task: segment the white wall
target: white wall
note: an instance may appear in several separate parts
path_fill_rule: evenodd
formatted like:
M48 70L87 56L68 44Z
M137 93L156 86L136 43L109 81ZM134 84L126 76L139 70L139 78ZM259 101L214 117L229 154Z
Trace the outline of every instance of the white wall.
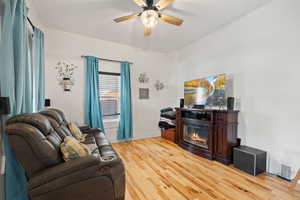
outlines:
M26 0L27 5L28 9L29 7L28 16L35 26L41 29L44 29L45 27L41 20L40 21L39 13L38 13L34 4L32 0Z
M177 105L176 92L176 82L170 78L176 73L172 70L170 55L137 49L128 46L83 36L60 31L45 29L46 65L46 97L51 99L52 106L63 109L70 121L84 122L84 68L84 60L80 55L92 55L112 59L132 61L135 64L131 66L132 92L133 110L134 138L141 138L161 135L157 125L159 118L159 110L164 107L168 106ZM64 92L57 80L55 66L58 61L65 61L74 64L78 67L75 72L75 85L71 92ZM150 100L138 100L138 89L141 87L150 88ZM150 79L150 84L140 84L137 79L139 74L146 71ZM162 81L166 84L166 88L161 91L156 91L154 84L156 80ZM107 134L115 141L115 135L116 127ZM102 65L108 65L104 62L100 62L100 70ZM119 68L119 64L114 66Z
M270 172L279 172L279 163L287 164L293 167L293 170L300 166L300 137L299 133L300 129L300 108L299 104L300 100L299 86L300 62L300 0L275 0L270 3L220 30L194 43L175 53L177 60L178 73L181 80L178 81L178 98L183 96L183 81L221 73L227 73L234 77L234 96L237 97L241 104L239 120L239 135L246 144L266 150L269 154L270 160Z

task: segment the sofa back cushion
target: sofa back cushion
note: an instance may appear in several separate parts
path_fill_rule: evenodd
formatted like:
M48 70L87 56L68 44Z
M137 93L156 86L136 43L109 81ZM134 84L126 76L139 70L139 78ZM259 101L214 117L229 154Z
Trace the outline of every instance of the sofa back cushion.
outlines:
M5 131L8 136L10 145L15 153L17 158L25 169L29 177L41 170L58 164L63 162L62 157L60 150L60 145L63 140L59 135L52 127L49 121L45 116L38 114L25 114L16 116L8 120L6 129Z
M52 126L61 137L63 138L67 136L72 136L72 134L69 129L68 126L68 124L63 116L54 109L49 109L41 112L40 113L48 118Z
M68 124L68 122L63 111L59 109L55 108L50 108L46 110L51 111L58 113L57 114L61 116L59 117L61 117L63 122L66 124Z

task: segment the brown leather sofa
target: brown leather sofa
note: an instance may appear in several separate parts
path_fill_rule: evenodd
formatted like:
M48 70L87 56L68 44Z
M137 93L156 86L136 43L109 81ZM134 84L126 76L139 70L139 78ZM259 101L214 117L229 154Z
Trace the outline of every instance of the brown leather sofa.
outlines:
M8 120L6 130L10 143L17 158L25 169L28 179L28 192L31 200L124 200L125 190L125 175L123 163L103 133L98 129L92 129L86 126L81 127L82 131L88 135L85 143L93 143L98 145L99 152L89 156L72 160L67 162L63 161L60 149L60 145L65 137L72 134L68 128L66 119L61 111L56 109L51 109L35 114L26 114L16 116Z

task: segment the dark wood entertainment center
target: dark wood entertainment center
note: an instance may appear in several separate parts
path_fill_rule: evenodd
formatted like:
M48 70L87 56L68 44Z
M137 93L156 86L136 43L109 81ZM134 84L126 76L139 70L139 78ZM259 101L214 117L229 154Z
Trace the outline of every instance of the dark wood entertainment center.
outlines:
M178 145L187 150L191 152L211 160L215 160L227 165L232 163L232 157L233 147L238 146L237 132L238 124L238 111L222 110L204 110L194 109L176 108L176 134L175 141Z

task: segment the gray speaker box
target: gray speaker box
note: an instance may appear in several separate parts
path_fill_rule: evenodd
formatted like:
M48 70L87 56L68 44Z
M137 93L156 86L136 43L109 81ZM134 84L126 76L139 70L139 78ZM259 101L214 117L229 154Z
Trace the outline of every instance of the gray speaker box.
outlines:
M6 115L10 114L11 110L10 112L10 104L9 97L0 97L0 114L2 115Z
M227 100L227 109L230 110L234 110L234 104L235 98L233 97L228 97Z
M180 108L184 108L184 99L180 99Z
M233 151L233 163L235 167L245 172L254 176L255 176L261 173L266 172L266 162L267 152L254 148L247 146L242 146L238 147L235 147Z

